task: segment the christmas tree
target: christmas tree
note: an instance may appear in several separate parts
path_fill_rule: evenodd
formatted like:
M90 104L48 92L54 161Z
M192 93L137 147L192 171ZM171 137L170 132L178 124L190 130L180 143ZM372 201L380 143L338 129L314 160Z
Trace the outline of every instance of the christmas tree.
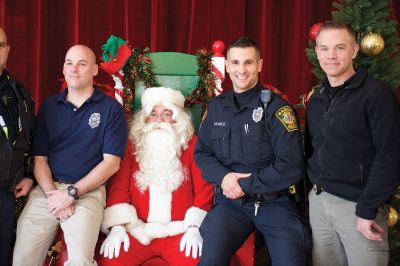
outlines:
M354 62L355 69L363 67L368 68L369 73L375 78L382 81L394 90L400 89L400 41L399 34L396 27L397 23L393 18L391 0L340 0L333 3L332 19L349 25L355 30L358 44L361 48ZM390 253L391 253L389 265L400 265L400 222L397 222L397 216L400 209L400 191L398 188L390 204L392 206L389 218L389 235ZM310 30L310 35L309 48L305 49L309 60L313 66L313 72L320 82L326 77L320 66L315 51L315 37L321 24L316 23Z
M351 26L356 32L357 41L361 48L356 59L354 61L354 67L357 69L361 67L367 67L371 75L385 83L394 90L399 88L400 84L400 41L399 34L396 27L397 23L392 17L392 13L391 0L340 0L337 2L333 2L332 20L343 22ZM315 51L315 40L310 40L306 53L313 66L313 72L320 81L326 77L319 65ZM379 49L384 43L384 49L379 53Z

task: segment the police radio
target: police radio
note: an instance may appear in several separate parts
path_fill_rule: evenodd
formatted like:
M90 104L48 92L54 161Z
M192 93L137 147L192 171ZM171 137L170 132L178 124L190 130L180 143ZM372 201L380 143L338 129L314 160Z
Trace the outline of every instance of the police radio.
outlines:
M267 89L263 89L261 92L260 97L260 99L263 104L264 109L264 113L265 127L266 125L268 135L270 135L270 130L267 121L267 108L269 103L271 99L271 91Z

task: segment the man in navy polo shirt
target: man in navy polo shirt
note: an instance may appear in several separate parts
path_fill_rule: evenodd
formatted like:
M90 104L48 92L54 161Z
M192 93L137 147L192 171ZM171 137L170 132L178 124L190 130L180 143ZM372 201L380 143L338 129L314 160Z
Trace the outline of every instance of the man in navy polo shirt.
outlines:
M43 265L47 251L60 225L63 231L68 251L68 259L64 265L97 265L93 257L105 204L104 182L119 169L120 161L124 153L127 140L127 126L123 111L118 102L108 97L93 87L93 78L98 72L95 56L91 49L82 45L77 45L70 48L66 54L63 72L68 88L58 94L51 97L41 106L35 131L33 152L35 156L34 173L39 186L32 190L29 200L18 222L17 233L13 265Z

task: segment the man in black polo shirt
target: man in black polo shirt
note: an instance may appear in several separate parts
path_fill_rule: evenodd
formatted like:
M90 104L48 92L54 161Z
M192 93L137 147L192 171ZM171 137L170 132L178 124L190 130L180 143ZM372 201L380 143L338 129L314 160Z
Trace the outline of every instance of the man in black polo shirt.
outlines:
M63 72L68 88L58 94L51 97L41 106L35 131L33 152L35 156L34 173L39 185L31 192L29 200L18 222L16 245L14 251L14 265L43 265L48 248L56 233L58 226L62 228L68 251L68 259L64 265L97 265L93 257L105 204L104 182L119 169L120 160L123 156L127 140L127 125L122 107L114 100L93 87L93 78L98 72L95 56L92 50L82 45L77 45L70 48L66 54Z
M1 242L0 247L0 265L8 265L8 260L11 249L14 222L15 204L15 198L27 195L31 187L33 182L32 178L25 177L32 174L29 170L28 163L30 159L31 150L30 145L33 130L34 116L34 103L30 95L22 86L19 82L15 80L5 68L10 47L7 43L7 38L5 32L0 27L0 123L1 127L0 132L0 238Z

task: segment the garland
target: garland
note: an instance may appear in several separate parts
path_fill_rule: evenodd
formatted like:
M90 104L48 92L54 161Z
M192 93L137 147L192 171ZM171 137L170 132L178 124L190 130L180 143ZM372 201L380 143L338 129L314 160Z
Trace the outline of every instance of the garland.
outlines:
M189 108L195 104L202 104L201 115L203 116L206 110L208 101L212 98L213 94L213 90L214 90L216 86L215 82L216 78L215 74L213 73L212 60L213 52L209 51L204 48L200 48L202 49L197 50L196 54L198 66L198 70L197 72L199 79L197 86L191 93L191 94L186 97L185 106Z
M151 60L149 56L150 50L147 46L145 49L134 48L130 57L129 57L122 70L125 75L123 80L125 85L123 92L124 104L124 108L128 110L132 113L134 112L135 98L135 82L142 82L146 88L158 86L154 74L151 70Z
M124 74L124 89L123 93L124 103L124 108L132 113L134 112L135 98L135 83L142 82L145 88L159 86L156 81L155 75L151 70L151 60L149 56L150 52L149 48L142 49L134 48L131 55L125 64L122 70ZM209 51L204 48L200 48L196 53L198 68L197 72L199 79L197 86L191 93L191 94L185 97L185 107L189 108L196 104L202 104L202 116L207 108L207 103L213 95L213 91L215 87L215 80L216 78L212 70L212 60L213 52Z

